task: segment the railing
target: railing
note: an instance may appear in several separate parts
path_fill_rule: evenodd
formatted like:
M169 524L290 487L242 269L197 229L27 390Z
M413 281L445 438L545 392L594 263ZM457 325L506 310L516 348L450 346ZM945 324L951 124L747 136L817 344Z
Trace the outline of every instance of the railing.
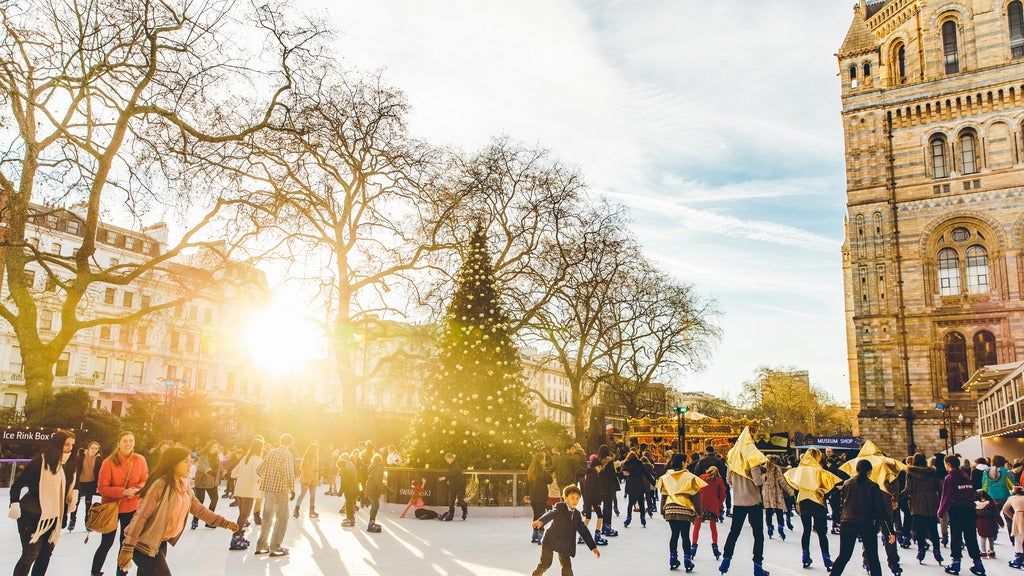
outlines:
M6 488L11 486L17 474L31 460L27 459L0 459L0 488Z
M24 374L17 372L11 372L0 372L0 379L5 383L24 384L25 380Z
M526 471L470 471L463 471L463 479L465 483L465 499L468 505L479 507L506 507L529 506L526 497L528 493L526 481ZM429 506L446 506L448 502L448 483L438 479L446 476L446 470L442 469L431 470L404 468L386 468L389 489L387 502L405 504L412 494L412 481L426 479L423 492L424 503Z

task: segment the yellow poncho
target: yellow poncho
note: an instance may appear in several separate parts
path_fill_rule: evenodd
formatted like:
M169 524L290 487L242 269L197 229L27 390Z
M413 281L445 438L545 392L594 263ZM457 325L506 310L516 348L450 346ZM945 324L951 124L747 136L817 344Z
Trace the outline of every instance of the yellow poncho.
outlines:
M737 439L735 445L728 451L726 459L726 463L730 471L750 479L750 469L753 467L763 465L767 460L766 456L758 449L752 438L748 427L745 427Z
M817 459L808 453L803 456L797 468L790 469L784 475L788 483L798 491L797 502L805 500L811 500L824 506L824 495L830 491L842 481L839 477L823 469Z
M696 509L691 497L699 493L707 484L704 480L685 470L669 470L657 480L656 487L660 493L665 495L669 501L677 504L694 513Z
M888 485L895 481L899 473L907 469L905 464L895 459L887 457L881 451L871 440L865 442L857 457L843 464L839 469L852 477L856 475L856 467L858 462L863 459L871 462L873 466L869 478L880 486L882 490L888 493Z

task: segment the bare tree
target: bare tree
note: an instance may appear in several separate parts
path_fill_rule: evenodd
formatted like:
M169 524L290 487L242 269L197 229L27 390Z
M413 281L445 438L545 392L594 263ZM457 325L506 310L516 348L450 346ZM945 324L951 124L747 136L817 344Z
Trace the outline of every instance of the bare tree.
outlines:
M407 103L403 93L384 85L378 76L344 71L329 58L322 58L294 77L295 87L287 100L287 106L272 118L269 128L246 139L246 151L239 156L226 156L217 160L224 169L234 171L248 198L246 208L266 239L285 248L294 276L315 281L321 288L317 297L324 303L327 318L325 327L335 361L347 434L355 435L358 413L358 390L363 383L390 370L388 365L413 352L401 347L356 373L353 356L356 346L369 347L379 335L379 320L405 319L416 301L417 273L428 267L427 255L454 248L439 238L456 198L439 185L444 156L435 148L411 137L406 130Z
M39 409L52 390L54 364L75 334L105 324L129 324L179 303L227 275L210 269L182 280L174 263L185 252L198 247L222 265L232 259L232 247L207 239L224 230L208 232L232 201L215 188L215 175L200 168L207 154L264 128L290 86L290 61L320 35L318 26L284 27L281 15L269 4L248 5L230 0L171 3L154 0L93 1L89 0L0 1L0 101L4 106L0 122L7 143L0 158L0 244L10 301L0 302L0 316L13 326L21 347L30 411ZM110 265L95 260L101 215L119 204L135 216L153 204L175 207L193 223L167 249L138 255L133 261ZM179 282L182 296L120 313L88 309L88 299L105 286L125 286L145 280ZM74 226L82 240L73 256L54 255L31 243L31 227L53 213ZM38 292L27 280L30 272L42 273L58 293L60 327L50 339L37 328ZM252 53L233 41L241 36L271 52ZM70 212L55 208L74 204L82 208Z
M668 380L679 372L700 370L720 332L713 321L717 314L711 303L698 296L692 286L676 282L646 261L638 261L636 267L612 280L616 293L615 302L607 308L608 316L602 338L607 354L607 372L600 379L622 404L627 418L637 418L652 410L648 400L654 384Z
M564 241L554 256L563 261L557 266L565 271L563 277L550 279L555 285L547 302L525 327L527 340L534 339L545 351L540 363L555 362L564 373L570 387L569 402L548 398L543 387L529 390L546 406L568 413L572 419L575 436L578 441L585 441L589 408L599 389L599 375L607 372L610 355L608 346L609 308L615 305L617 296L616 278L626 273L642 257L626 228L625 212L621 207L605 204L589 206L584 218L586 225Z

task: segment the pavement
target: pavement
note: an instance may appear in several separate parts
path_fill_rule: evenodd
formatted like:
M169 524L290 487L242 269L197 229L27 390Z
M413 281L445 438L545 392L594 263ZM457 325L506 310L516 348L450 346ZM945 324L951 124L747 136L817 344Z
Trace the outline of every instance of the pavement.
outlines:
M291 518L285 542L291 553L289 557L275 558L254 555L256 536L249 534L254 546L245 552L228 552L229 532L202 527L186 531L176 547L171 548L168 555L170 569L178 576L268 576L463 575L504 576L530 574L539 559L540 547L529 543L529 519L475 518L471 507L468 521L440 522L398 518L394 511L385 511L378 519L384 530L378 534L365 533L366 513L357 513L357 529L340 527L339 498L319 496L317 500L320 519L311 521L305 514L298 520ZM657 513L643 529L635 515L632 528L622 528L622 516L614 519L613 525L621 534L601 549L602 557L598 560L581 545L573 564L576 575L599 574L631 575L668 573L668 542L670 530ZM813 567L805 570L800 565L799 524L796 533L787 533L787 540L766 540L765 567L775 576L826 576L815 542L812 538ZM48 574L55 576L85 576L99 540L95 534L86 545L81 526L73 533L64 532L58 542ZM21 550L14 521L4 518L0 524L0 572L11 570ZM1023 573L1006 566L1013 552L1004 533L996 545L997 559L984 561L989 574L1011 576ZM694 574L718 576L717 564L710 551L710 530L704 525ZM752 575L751 537L746 531L739 541L730 576ZM914 550L901 550L905 576L943 576L942 570L930 559L921 567L914 558ZM861 575L859 548L845 574ZM105 574L113 575L117 547L113 548L105 566ZM237 511L222 500L217 511L233 519ZM731 519L718 526L722 545ZM838 553L838 538L830 535L833 557ZM557 559L547 574L558 575ZM965 565L961 573L970 576Z

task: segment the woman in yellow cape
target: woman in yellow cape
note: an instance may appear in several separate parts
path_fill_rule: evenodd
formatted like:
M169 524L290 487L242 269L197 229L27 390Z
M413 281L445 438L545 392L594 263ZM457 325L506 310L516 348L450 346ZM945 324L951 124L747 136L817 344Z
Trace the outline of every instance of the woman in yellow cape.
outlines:
M862 460L868 461L873 465L868 477L880 487L890 504L890 513L897 539L909 544L909 530L905 530L902 520L899 513L898 500L899 491L898 480L899 475L907 470L907 464L886 456L872 441L868 440L863 445L856 458L852 459L841 466L840 470L852 476L856 474L856 465ZM894 573L903 571L899 565L900 560L897 546L884 540L883 545L889 567Z
M686 572L690 572L694 569L689 532L691 524L702 512L700 498L696 496L708 483L686 470L686 459L684 454L675 454L672 459L665 473L654 484L661 495L661 507L662 515L671 527L669 570L674 570L680 566L678 558L678 540L682 537L684 558L683 563Z
M812 448L805 453L797 467L787 471L784 475L788 483L797 491L797 505L803 528L801 543L803 552L802 563L804 568L810 567L812 563L810 552L810 540L812 528L817 534L823 562L827 570L831 570L832 564L827 536L828 532L827 511L825 504L825 495L842 482L839 477L824 469L820 463L822 455L819 450Z
M729 469L727 479L732 488L732 498L733 508L732 523L727 537L719 570L723 575L729 571L736 544L745 523L750 525L753 536L753 544L752 557L754 565L754 576L769 576L769 572L763 569L764 529L764 512L762 504L761 487L764 482L764 472L762 466L766 461L766 457L757 449L748 428L744 428L733 447L727 454L726 463Z

